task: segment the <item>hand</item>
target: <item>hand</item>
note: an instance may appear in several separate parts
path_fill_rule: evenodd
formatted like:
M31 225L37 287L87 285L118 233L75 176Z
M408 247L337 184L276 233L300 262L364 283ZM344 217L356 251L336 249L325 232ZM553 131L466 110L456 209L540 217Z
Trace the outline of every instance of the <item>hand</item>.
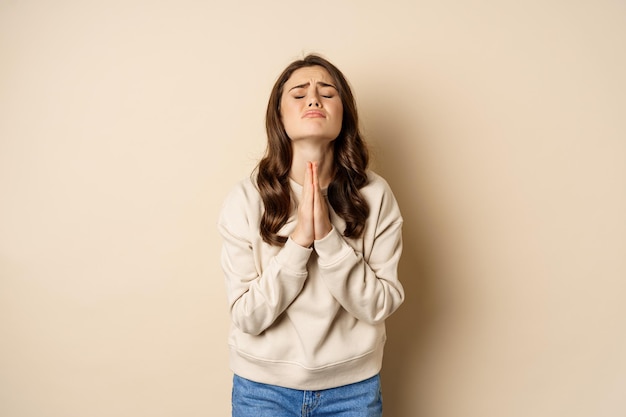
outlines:
M308 162L307 164L304 178L303 191L298 211L296 227L291 237L295 242L304 247L309 247L313 244L314 240L318 240L324 237L331 231L332 227L330 220L328 208L325 198L320 189L316 162Z
M318 165L315 161L311 165L312 172L313 202L314 233L315 240L319 240L325 237L332 229L328 207L325 196L323 194L319 185Z

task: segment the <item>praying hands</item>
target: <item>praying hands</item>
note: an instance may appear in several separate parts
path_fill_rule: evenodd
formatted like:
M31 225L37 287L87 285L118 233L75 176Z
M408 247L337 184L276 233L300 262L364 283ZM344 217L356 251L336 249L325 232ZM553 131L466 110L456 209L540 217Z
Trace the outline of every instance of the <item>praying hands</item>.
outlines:
M302 196L298 209L297 218L297 225L291 237L295 242L304 247L311 247L314 241L321 239L327 235L332 229L332 225L330 221L328 206L324 196L321 191L319 183L317 162L307 162L305 172Z

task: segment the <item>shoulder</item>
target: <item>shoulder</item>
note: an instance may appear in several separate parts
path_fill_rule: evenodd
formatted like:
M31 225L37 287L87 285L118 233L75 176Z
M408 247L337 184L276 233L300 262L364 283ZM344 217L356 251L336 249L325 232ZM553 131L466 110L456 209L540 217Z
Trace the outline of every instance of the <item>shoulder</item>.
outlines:
M392 190L387 180L380 175L372 171L368 171L368 181L366 185L361 188L361 192L368 198L380 199L387 198L394 198Z
M224 205L230 205L234 204L238 205L244 202L253 200L260 199L260 195L254 179L253 177L246 177L246 178L239 180L231 189L226 196L224 201Z
M225 225L240 224L243 222L247 223L246 219L250 219L252 217L256 217L254 213L259 211L262 207L262 200L255 182L254 178L248 177L237 182L231 189L226 196L222 204L219 217L219 223Z
M367 172L368 179L368 183L363 187L373 190L377 190L383 192L390 192L391 188L385 178L375 172L371 170Z
M370 210L385 217L390 216L398 220L401 220L401 216L399 207L391 187L385 178L373 171L368 171L368 183L360 190L370 205Z

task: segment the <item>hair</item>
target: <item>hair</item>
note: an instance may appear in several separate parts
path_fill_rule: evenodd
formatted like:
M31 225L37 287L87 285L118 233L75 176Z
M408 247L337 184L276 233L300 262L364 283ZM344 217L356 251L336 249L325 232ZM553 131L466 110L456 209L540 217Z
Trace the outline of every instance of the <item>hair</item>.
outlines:
M285 83L297 69L308 67L320 66L328 72L334 81L343 106L343 114L341 131L333 143L334 161L334 171L332 180L328 188L328 200L333 209L347 224L343 234L347 237L360 237L363 233L365 222L369 214L369 207L360 190L368 182L367 171L369 153L360 133L355 100L348 82L340 70L327 60L315 54L310 54L300 60L296 60L286 67L273 86L268 103L266 114L267 145L264 157L260 160L255 170L257 174L256 180L265 209L261 218L260 233L264 241L272 245L282 246L288 238L277 233L286 223L292 209L291 191L289 177L292 161L292 143L285 130L280 113L280 105Z

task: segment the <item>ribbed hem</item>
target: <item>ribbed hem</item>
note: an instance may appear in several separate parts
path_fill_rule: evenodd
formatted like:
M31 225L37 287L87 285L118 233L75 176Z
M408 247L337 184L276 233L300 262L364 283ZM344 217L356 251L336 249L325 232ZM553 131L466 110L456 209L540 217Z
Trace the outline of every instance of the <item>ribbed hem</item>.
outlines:
M319 390L337 387L362 381L379 373L382 365L384 345L384 340L375 350L356 358L326 366L317 368L306 368L296 363L291 362L267 361L252 357L239 352L231 345L230 349L230 367L234 373L244 378L257 382L279 386L287 388L302 390Z

